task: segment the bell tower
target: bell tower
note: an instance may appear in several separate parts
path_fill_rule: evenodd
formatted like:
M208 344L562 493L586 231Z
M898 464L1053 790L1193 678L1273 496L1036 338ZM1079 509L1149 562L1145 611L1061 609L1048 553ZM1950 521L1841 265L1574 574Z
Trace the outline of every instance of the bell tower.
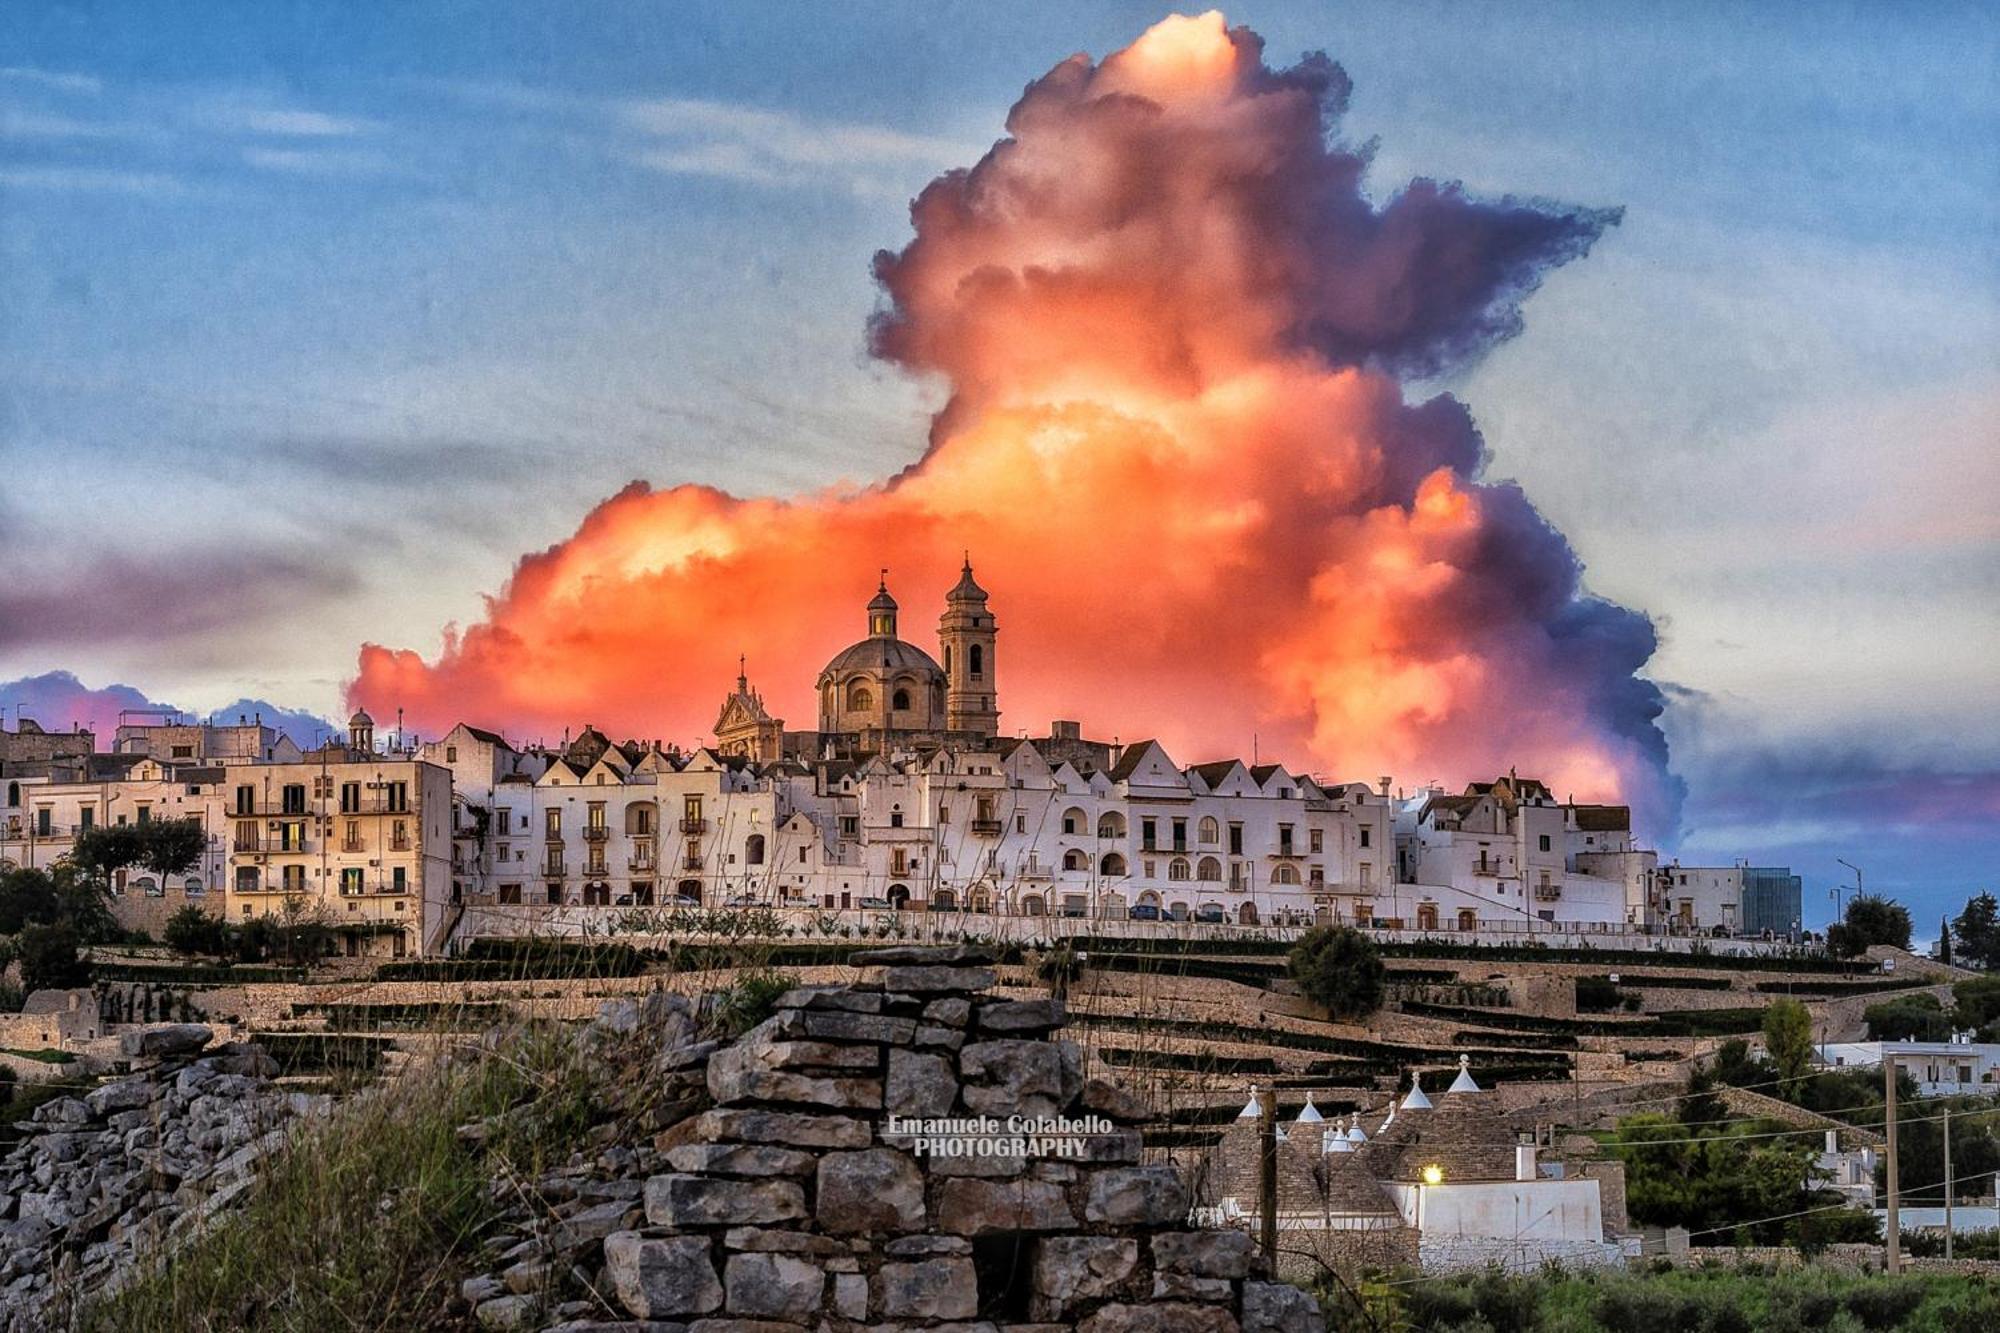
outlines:
M948 592L939 632L947 681L946 724L947 730L990 737L998 735L997 676L995 653L996 623L987 605L987 594L974 580L968 553L958 583Z

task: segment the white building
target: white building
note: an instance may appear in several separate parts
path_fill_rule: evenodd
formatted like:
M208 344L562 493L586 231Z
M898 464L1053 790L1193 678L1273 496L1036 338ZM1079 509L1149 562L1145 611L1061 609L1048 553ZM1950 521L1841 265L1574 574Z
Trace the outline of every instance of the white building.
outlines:
M1827 1069L1858 1068L1879 1070L1886 1053L1915 1081L1920 1096L1931 1097L1972 1095L1985 1096L2000 1091L2000 1044L1956 1040L1948 1042L1921 1042L1917 1041L1830 1043L1815 1047L1817 1062Z

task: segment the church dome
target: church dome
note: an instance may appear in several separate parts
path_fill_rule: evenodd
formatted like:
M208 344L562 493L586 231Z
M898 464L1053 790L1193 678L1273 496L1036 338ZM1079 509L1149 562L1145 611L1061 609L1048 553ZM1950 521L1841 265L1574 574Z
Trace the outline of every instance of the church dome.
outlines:
M921 674L942 676L942 670L931 656L915 645L899 639L872 636L849 646L829 661L819 677L821 683L853 673L909 671Z

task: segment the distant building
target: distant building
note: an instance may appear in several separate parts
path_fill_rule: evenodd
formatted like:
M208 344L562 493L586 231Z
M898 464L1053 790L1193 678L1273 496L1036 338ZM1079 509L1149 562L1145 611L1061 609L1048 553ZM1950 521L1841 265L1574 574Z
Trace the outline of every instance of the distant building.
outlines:
M1965 1041L1937 1042L1872 1042L1828 1043L1815 1048L1818 1062L1826 1069L1880 1069L1886 1051L1915 1082L1920 1096L1989 1096L2000 1091L2000 1044Z

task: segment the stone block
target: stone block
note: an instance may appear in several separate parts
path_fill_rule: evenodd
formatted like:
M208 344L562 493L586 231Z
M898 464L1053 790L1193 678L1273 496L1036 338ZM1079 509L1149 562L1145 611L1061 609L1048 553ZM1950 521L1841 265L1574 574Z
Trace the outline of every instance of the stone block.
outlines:
M880 1109L883 1088L879 1078L819 1076L771 1068L765 1061L764 1052L772 1048L772 1043L743 1043L717 1051L708 1062L705 1079L711 1096L719 1103L767 1102L790 1103L841 1109Z
M1033 1280L1035 1293L1056 1304L1055 1313L1071 1302L1114 1296L1130 1281L1139 1263L1139 1245L1135 1239L1086 1236L1050 1236L1039 1241L1034 1249Z
M733 1108L707 1111L692 1122L695 1141L763 1143L785 1145L807 1149L858 1149L868 1147L874 1136L869 1122L844 1117Z
M773 1006L775 1010L798 1009L831 1009L872 1014L882 1012L883 998L879 992L865 991L846 986L813 986L796 988L781 995Z
M1142 1123L1152 1118L1144 1100L1137 1094L1103 1079L1093 1078L1083 1082L1079 1099L1079 1109L1125 1123Z
M965 1032L961 1029L942 1025L922 1024L916 1030L911 1044L917 1047L957 1051L965 1042Z
M726 1308L730 1314L805 1323L819 1314L825 1285L825 1275L820 1268L804 1260L784 1254L744 1253L731 1256L725 1266Z
M832 1304L834 1313L837 1317L857 1322L866 1320L869 1310L869 1284L866 1276L857 1273L837 1275L833 1281Z
M924 994L939 992L981 991L993 986L998 978L990 967L916 966L893 966L885 969L883 983L886 989Z
M1234 1297L1234 1284L1227 1279L1200 1277L1176 1273L1155 1274L1151 1296L1156 1300L1186 1300L1219 1303L1229 1303Z
M836 1234L918 1231L925 1225L923 1177L912 1157L885 1147L857 1152L828 1154L820 1160L817 1177L816 1218L822 1228Z
M1062 1026L1066 1020L1066 1003L1053 997L1029 1000L998 1000L984 1001L977 1006L977 1027L981 1033L1042 1034Z
M816 1159L810 1153L768 1144L688 1143L673 1148L666 1153L667 1163L677 1172L762 1177L804 1175L814 1170Z
M710 1313L723 1305L724 1291L713 1266L708 1238L695 1236L651 1238L629 1231L613 1233L605 1242L605 1272L613 1290L628 1312L642 1319Z
M935 1235L912 1235L889 1240L882 1248L882 1253L891 1258L926 1257L940 1255L968 1255L972 1253L972 1244L962 1237Z
M858 1043L873 1045L909 1045L918 1025L912 1017L849 1012L840 1010L782 1011L772 1019L775 1035L784 1039Z
M801 1231L770 1230L752 1227L731 1228L724 1236L724 1247L730 1251L769 1253L805 1254L823 1258L847 1254L847 1246L834 1238Z
M1315 1300L1306 1292L1288 1283L1251 1281L1243 1285L1241 1333L1325 1333L1325 1319Z
M1007 1232L1042 1232L1074 1229L1077 1223L1061 1187L1051 1183L1026 1180L998 1181L973 1178L946 1179L938 1193L937 1229L949 1234L976 1236Z
M1080 1055L1065 1054L1065 1044L1033 1040L1004 1039L967 1044L960 1053L960 1070L965 1083L963 1098L968 1109L982 1115L1046 1117L1062 1113L1081 1086Z
M882 1265L875 1278L875 1303L884 1317L895 1319L971 1319L978 1309L977 1279L971 1259L960 1257L941 1257L912 1262L889 1262Z
M513 1333L534 1328L538 1321L536 1317L536 1303L532 1297L521 1295L504 1295L481 1302L473 1312L481 1329L499 1333Z
M125 1057L143 1058L194 1054L205 1048L213 1036L212 1029L202 1024L164 1024L125 1032L120 1035L120 1051Z
M1173 1166L1116 1167L1098 1172L1091 1178L1084 1218L1091 1223L1142 1226L1185 1223L1189 1205L1185 1185Z
M1216 1229L1200 1231L1164 1233L1154 1236L1151 1241L1155 1266L1162 1271L1225 1279L1240 1279L1251 1273L1257 1252L1255 1242L1248 1232L1235 1229Z
M1238 1321L1224 1308L1188 1303L1161 1302L1144 1304L1107 1304L1077 1326L1080 1333L1238 1333Z
M971 1001L962 997L947 997L932 1000L925 1005L922 1011L922 1017L930 1023L953 1027L965 1027L968 1021L971 1009Z
M750 1224L759 1225L804 1218L807 1214L802 1186L786 1179L732 1180L685 1174L655 1176L647 1181L644 1196L647 1219L655 1225L676 1228Z
M890 1049L884 1091L884 1109L890 1114L911 1118L947 1117L957 1102L958 1087L949 1062L944 1057L903 1049Z

